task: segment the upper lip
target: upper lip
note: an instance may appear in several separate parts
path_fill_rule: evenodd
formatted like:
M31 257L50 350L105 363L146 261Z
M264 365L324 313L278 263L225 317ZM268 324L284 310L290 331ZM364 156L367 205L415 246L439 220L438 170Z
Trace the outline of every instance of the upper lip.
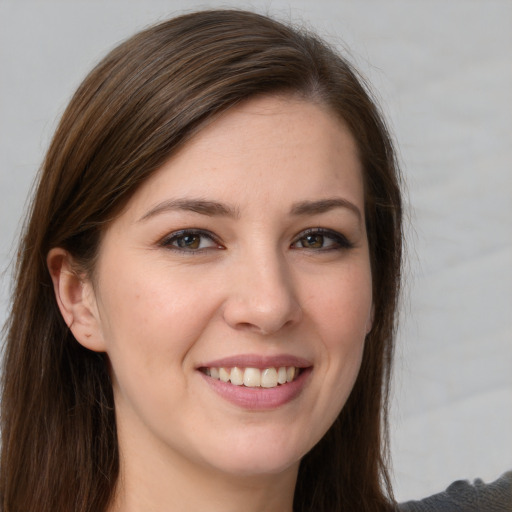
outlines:
M200 364L197 368L218 368L222 367L226 368L239 367L246 368L248 367L261 369L270 368L288 367L307 368L312 366L312 363L306 359L296 356L288 354L282 354L274 356L268 356L253 354L242 354L222 358Z

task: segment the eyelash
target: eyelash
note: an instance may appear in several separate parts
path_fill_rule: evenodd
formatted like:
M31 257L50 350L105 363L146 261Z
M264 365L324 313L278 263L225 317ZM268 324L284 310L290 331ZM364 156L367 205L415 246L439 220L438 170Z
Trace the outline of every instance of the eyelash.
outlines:
M206 250L213 248L213 244L211 247L192 249L185 247L180 247L173 244L180 240L182 240L187 237L195 237L199 238L201 244L201 239L205 238L217 246L216 249L224 249L224 248L213 234L205 230L193 229L184 229L179 231L171 233L170 235L165 237L159 244L162 247L175 251L179 253L196 254L204 252Z
M213 248L218 249L225 249L213 234L207 231L198 229L184 229L172 233L164 238L159 244L161 247L181 253L196 254L200 254ZM310 228L300 233L298 237L291 243L290 248L295 250L300 249L316 252L341 251L353 248L354 244L347 239L343 234L329 229L321 228ZM323 237L322 244L327 239L333 240L332 246L315 248L313 247L296 247L296 245L308 237L315 237L313 236ZM212 244L212 246L195 248L181 247L177 246L178 241L187 237L196 237L201 245L201 239L208 239Z
M309 236L318 236L330 239L334 242L331 246L318 248L296 247L296 249L302 249L312 251L324 252L331 251L337 251L351 249L355 246L343 234L329 229L321 228L311 228L302 232L296 240L292 243L292 247L299 242Z

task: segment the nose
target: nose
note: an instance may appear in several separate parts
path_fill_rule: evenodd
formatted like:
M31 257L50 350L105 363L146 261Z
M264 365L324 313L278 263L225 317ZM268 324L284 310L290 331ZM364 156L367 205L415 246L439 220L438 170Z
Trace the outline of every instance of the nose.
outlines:
M228 325L237 330L248 330L264 335L270 335L301 321L303 313L296 292L296 283L285 261L277 255L271 255L263 257L253 255L244 258L232 268L229 277L229 296L224 305L223 316Z

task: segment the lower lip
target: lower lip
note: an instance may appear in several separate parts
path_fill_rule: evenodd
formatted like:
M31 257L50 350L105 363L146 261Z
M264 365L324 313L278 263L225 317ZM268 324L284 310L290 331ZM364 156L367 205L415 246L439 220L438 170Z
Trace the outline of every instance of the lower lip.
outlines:
M200 372L207 383L213 390L223 398L235 405L242 408L252 410L263 410L274 409L284 405L295 399L303 390L306 384L312 368L305 368L294 381L271 388L237 386L208 376Z

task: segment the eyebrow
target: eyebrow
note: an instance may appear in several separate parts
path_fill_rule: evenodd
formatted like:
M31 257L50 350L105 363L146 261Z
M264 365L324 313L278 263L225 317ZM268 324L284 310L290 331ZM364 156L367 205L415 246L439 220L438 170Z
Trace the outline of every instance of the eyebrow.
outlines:
M362 222L362 214L359 208L353 203L343 198L331 198L314 201L305 201L297 203L292 207L291 213L294 215L311 215L324 213L336 208L345 208L355 213L359 220L359 222Z
M239 218L239 212L237 208L234 208L222 203L200 199L186 199L172 199L161 202L150 210L139 219L139 221L143 221L161 213L172 211L179 211L181 210L193 212L208 216L223 216L235 218Z
M183 198L166 200L158 204L142 216L139 221L144 221L159 214L171 211L189 211L208 216L222 216L236 219L240 217L240 212L238 208L219 202L201 199ZM349 210L356 214L360 222L362 221L362 216L361 212L357 206L348 200L341 198L330 198L314 201L302 201L294 204L290 211L291 214L297 216L321 214L337 208L344 208Z

